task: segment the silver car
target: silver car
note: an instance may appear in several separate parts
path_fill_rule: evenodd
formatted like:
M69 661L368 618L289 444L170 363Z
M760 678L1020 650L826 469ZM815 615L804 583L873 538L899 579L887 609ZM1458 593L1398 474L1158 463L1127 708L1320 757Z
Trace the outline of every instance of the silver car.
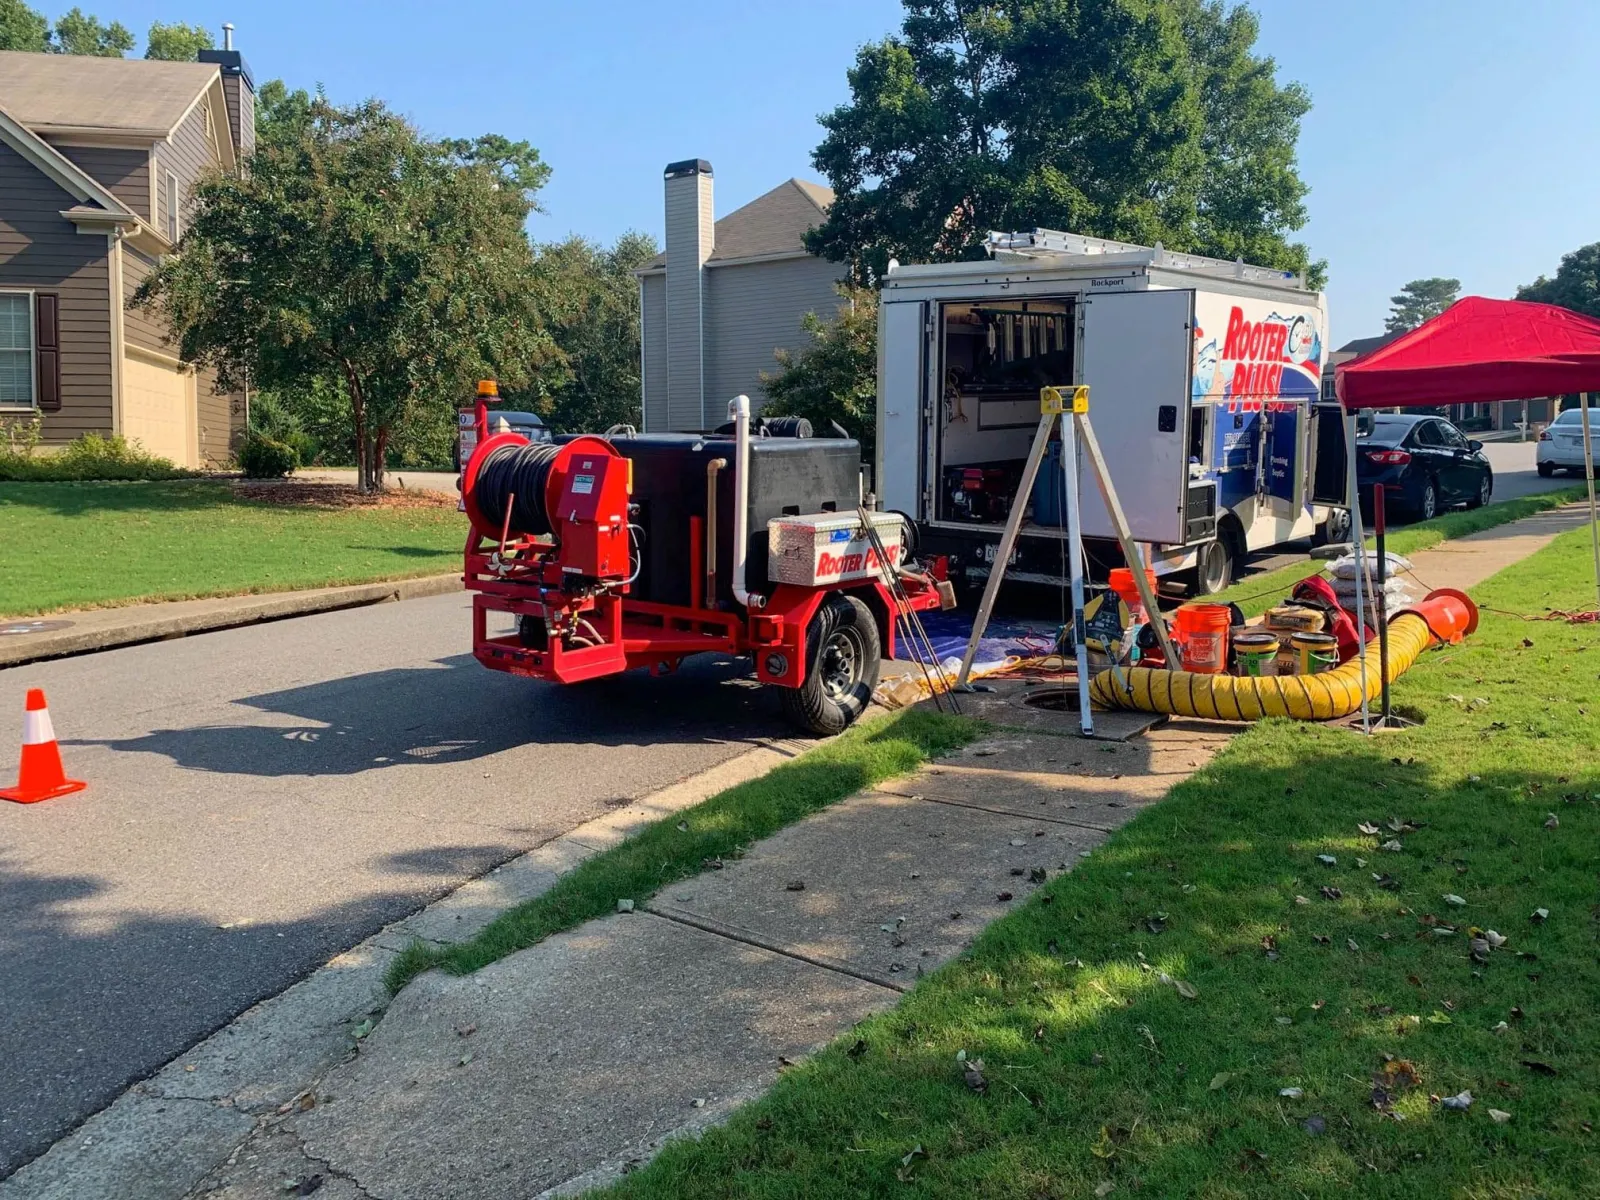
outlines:
M1569 409L1559 414L1540 434L1536 449L1536 463L1539 476L1548 478L1558 470L1569 470L1580 473L1584 470L1582 409ZM1592 443L1600 443L1600 409L1590 408L1589 413L1589 430Z

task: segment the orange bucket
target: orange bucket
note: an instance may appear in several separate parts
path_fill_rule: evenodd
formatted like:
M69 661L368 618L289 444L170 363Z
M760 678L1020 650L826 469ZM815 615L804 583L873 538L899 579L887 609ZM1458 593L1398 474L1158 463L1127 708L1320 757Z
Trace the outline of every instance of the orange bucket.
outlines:
M1108 580L1109 586L1129 607L1142 606L1143 602L1138 589L1136 579L1132 569L1124 566L1110 569ZM1157 577L1154 571L1147 569L1145 573L1152 595L1156 595L1157 585Z
M1178 607L1174 617L1173 638L1179 645L1183 670L1194 673L1217 674L1225 671L1232 614L1227 605L1189 603Z

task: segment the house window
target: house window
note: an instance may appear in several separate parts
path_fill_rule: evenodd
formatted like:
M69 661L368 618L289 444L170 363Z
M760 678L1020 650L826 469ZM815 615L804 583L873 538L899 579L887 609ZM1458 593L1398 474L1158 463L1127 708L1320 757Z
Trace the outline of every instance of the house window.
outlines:
M35 401L34 378L34 347L31 293L0 293L0 406L33 406Z
M167 172L165 180L166 235L169 241L176 245L180 238L181 232L179 212L179 200L178 181L175 173Z

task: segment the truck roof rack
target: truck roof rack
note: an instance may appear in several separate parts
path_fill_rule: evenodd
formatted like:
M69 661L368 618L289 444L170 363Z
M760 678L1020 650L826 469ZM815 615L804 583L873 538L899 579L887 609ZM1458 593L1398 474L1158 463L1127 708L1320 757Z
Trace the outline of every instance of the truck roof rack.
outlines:
M1159 242L1152 247L1039 228L1029 232L989 232L986 244L990 257L1001 262L1028 262L1064 266L1073 265L1069 259L1117 257L1119 265L1142 265L1193 272L1218 277L1306 289L1304 274L1247 264L1242 260L1231 261L1166 250Z

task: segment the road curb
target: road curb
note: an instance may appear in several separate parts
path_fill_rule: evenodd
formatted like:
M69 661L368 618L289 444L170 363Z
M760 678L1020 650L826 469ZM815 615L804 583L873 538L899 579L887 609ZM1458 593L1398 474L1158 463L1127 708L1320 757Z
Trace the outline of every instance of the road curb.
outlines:
M72 621L71 628L0 637L0 668L7 667L324 612L445 594L462 589L461 575L450 574L308 590L172 602L63 614L39 619ZM23 624L21 617L9 623Z

